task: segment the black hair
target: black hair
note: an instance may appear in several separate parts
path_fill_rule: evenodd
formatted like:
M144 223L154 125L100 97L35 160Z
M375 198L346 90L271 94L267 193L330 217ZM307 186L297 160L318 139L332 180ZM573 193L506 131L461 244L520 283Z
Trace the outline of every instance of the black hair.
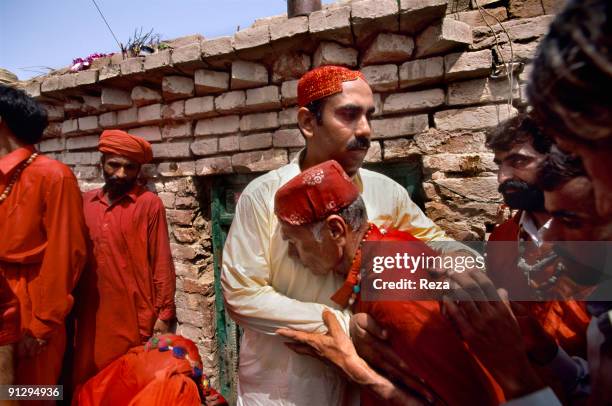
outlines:
M42 137L44 129L47 127L48 123L46 110L32 98L23 91L4 85L0 85L0 116L8 128L17 139L25 144L32 145L38 143Z
M528 113L521 113L504 121L498 126L487 133L486 140L486 146L494 150L503 151L509 151L514 145L531 142L535 150L541 154L545 154L549 152L553 142L551 138L542 132L535 120Z
M558 14L552 23L549 32L542 41L533 64L532 73L528 87L528 97L534 108L534 114L545 129L555 136L586 142L612 138L612 99L609 92L612 87L612 0L570 0L562 12Z
M311 113L315 116L317 124L321 125L322 124L323 116L323 112L327 99L327 97L323 98L312 101L305 106Z
M538 175L537 186L544 191L552 191L559 188L572 179L578 177L587 176L586 172L583 166L581 158L576 155L566 153L555 147L551 151L538 167Z

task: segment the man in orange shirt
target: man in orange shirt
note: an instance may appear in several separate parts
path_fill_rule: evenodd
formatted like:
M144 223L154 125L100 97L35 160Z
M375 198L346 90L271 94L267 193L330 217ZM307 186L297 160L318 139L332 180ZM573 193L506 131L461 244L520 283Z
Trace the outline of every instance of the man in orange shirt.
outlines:
M21 319L20 327L21 337L17 345L15 384L56 384L60 374L66 339L64 321L73 304L71 293L86 262L86 238L81 195L76 179L68 167L61 163L39 154L33 146L40 141L47 122L46 111L22 91L0 85L0 236L0 272L6 279L12 291L19 300Z
M142 138L117 130L107 130L102 133L99 142L99 150L103 155L101 161L106 182L103 188L91 191L84 195L84 213L93 247L93 255L78 290L76 320L74 384L81 384L115 359L121 357L131 348L147 341L154 332L166 333L174 316L175 272L170 250L165 210L161 199L140 185L137 180L141 166L152 159L151 145Z

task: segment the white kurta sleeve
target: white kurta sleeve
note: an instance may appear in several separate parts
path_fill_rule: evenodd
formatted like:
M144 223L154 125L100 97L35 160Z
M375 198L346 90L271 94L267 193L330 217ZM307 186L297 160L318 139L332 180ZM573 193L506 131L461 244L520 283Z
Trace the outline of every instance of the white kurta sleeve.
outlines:
M269 217L271 212L256 195L243 193L238 202L234 219L225 243L222 262L221 280L226 308L231 317L241 326L261 333L272 334L279 328L288 328L311 332L326 332L322 318L323 309L331 310L347 333L351 313L333 309L321 304L295 300L280 293L270 284L270 241L272 233L272 225Z

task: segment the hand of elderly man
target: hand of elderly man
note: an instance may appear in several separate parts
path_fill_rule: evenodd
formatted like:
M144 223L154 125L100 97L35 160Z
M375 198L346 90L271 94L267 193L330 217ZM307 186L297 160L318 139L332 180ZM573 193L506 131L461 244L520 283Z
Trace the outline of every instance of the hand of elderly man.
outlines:
M455 286L450 297L443 297L442 311L454 325L471 350L491 373L502 388L507 399L513 399L534 392L544 386L530 364L519 325L510 309L505 291L498 292L493 284L483 272L452 273L450 277Z

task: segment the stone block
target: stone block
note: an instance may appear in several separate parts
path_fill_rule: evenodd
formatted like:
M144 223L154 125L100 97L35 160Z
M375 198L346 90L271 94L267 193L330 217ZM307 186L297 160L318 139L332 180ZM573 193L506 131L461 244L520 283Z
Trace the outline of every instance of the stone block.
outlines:
M157 91L144 86L135 86L132 90L131 94L131 98L136 106L142 106L146 105L160 102L162 98L161 94Z
M456 109L439 112L434 114L434 121L437 129L447 131L477 129L482 129L492 127L498 125L503 121L517 114L517 109L503 105L498 105Z
M378 93L374 93L373 95L375 111L372 115L372 117L376 117L381 115L383 110L383 105L382 98L381 94Z
M153 154L154 158L187 158L191 156L190 149L190 142L172 142L174 143L152 144Z
M200 120L197 123L195 129L195 136L218 135L238 132L240 128L240 121L239 116L235 115L230 116L226 116L208 119Z
M76 86L83 86L95 84L98 80L98 74L99 74L98 70L93 70L90 68L89 70L83 71L76 73Z
M48 121L62 121L64 118L64 108L65 107L61 106L46 104L41 104L44 109L46 110L47 114Z
M167 104L162 105L161 114L163 120L180 120L185 118L185 100L178 100Z
M537 16L539 17L515 19L504 22L504 28L513 40L513 44L520 45L527 45L530 40L537 40L543 37L547 32L554 16L549 15ZM491 48L495 43L495 38L488 27L478 27L473 29L474 41L472 48L474 49ZM498 25L492 26L493 30L498 35L498 41L502 44L507 43L508 36Z
M298 79L311 68L311 59L309 55L303 53L291 52L281 54L274 62L272 68L272 79L273 83L280 83L278 82L294 79Z
M192 226L193 212L190 210L167 210L166 213L168 221L171 225Z
M369 163L374 163L381 162L382 160L382 152L381 145L379 141L372 141L370 146L364 159L364 162Z
M256 134L247 135L239 137L239 147L240 151L245 151L257 149L261 149L268 148L272 147L272 133L258 133Z
M70 89L76 87L76 75L74 74L69 73L59 76L59 79L58 90Z
M472 27L480 27L485 26L488 24L492 26L508 19L508 15L505 7L498 7L485 10L487 11L482 13L478 10L473 10L450 14L449 17L470 25Z
M87 132L88 131L93 131L98 130L98 116L85 116L87 117L82 117L78 118L78 123L79 131Z
M62 138L51 138L53 139L42 140L39 145L39 150L44 153L48 152L63 151L65 146L65 140Z
M279 168L279 167L288 163L287 151L283 150L272 149L265 151L255 151L239 153L232 156L231 160L234 171L239 172L263 172Z
M475 52L464 52L449 54L444 57L445 78L447 81L483 77L487 76L492 72L493 59L491 51L489 49Z
M102 88L101 95L101 107L107 109L122 109L127 108L132 106L132 100L129 92L119 89L110 88L104 87L106 88Z
M130 58L123 60L120 64L120 70L122 75L130 75L144 72L144 63L143 58L139 57L133 57L135 58Z
M78 119L74 118L76 119L72 119L64 120L62 124L62 131L61 129L63 135L78 133Z
M215 57L229 54L233 53L232 38L231 36L225 36L201 41L201 46L202 56L205 58Z
M435 181L435 184L443 186L440 190L446 197L453 198L458 198L457 194L468 197L472 199L489 200L493 197L498 197L499 195L497 191L499 185L496 177L478 177L474 178L456 178L440 179Z
M350 45L353 39L350 20L350 6L341 6L343 7L327 8L314 12L309 15L309 31L315 38L329 39Z
M383 156L383 160L388 160L404 158L414 155L420 155L421 153L419 149L415 146L415 142L411 139L400 138L396 139L383 140L384 151Z
M75 99L71 99L69 98L64 104L64 110L66 114L70 116L77 115L81 114L83 109L83 103L80 101Z
M59 76L49 76L43 80L41 87L41 91L42 93L46 93L56 91L59 89Z
M293 105L297 103L297 88L298 80L293 80L291 81L287 81L282 83L281 88L282 102L284 106L288 106Z
M202 156L213 155L218 153L218 137L206 137L208 138L199 139L195 141L191 144L191 150L194 155L198 156Z
M208 158L200 159L196 161L196 174L200 176L229 173L233 171L231 162L231 158L228 156L222 156L218 157L212 157Z
M161 121L162 118L161 113L161 104L155 104L151 105L145 106L138 108L138 124L144 124L155 123Z
M491 102L507 101L510 96L510 86L509 82L506 78L496 79L485 78L483 79L476 79L467 81L451 83L448 88L448 98L447 102L449 106L476 104ZM518 87L518 83L514 80L512 92L512 99L516 99L520 97Z
M66 148L69 150L73 150L86 149L97 148L99 139L99 135L92 135L88 136L72 137L66 140Z
M185 101L185 116L192 118L201 118L213 115L215 114L214 109L214 96L205 96L203 97L197 97L189 99Z
M269 26L270 36L270 40L275 41L281 39L291 38L301 34L305 34L308 33L309 26L308 17L306 16L299 16L289 19L284 19L276 23Z
M166 209L173 209L174 207L176 196L175 194L167 192L161 192L157 194L160 199L161 199L163 204ZM177 276L179 273L177 268L177 270Z
M350 67L354 67L357 65L358 51L352 48L342 46L334 42L323 41L319 46L315 52L313 59L313 67L317 67L323 65L338 65Z
M197 95L212 94L226 91L229 87L229 73L203 69L195 71L194 75L195 91Z
M440 82L442 80L444 73L443 57L432 57L434 58L423 59L406 62L400 66L399 71L400 87L410 87L418 85L432 84Z
M250 89L246 91L246 107L250 109L261 110L279 108L281 105L281 101L278 86L265 86L265 87Z
M512 59L514 63L520 62L527 63L533 60L535 57L539 43L539 41L534 41L527 43L512 43L512 50L508 44L502 44L499 49L493 49L498 60L508 62Z
M84 113L89 114L99 113L102 109L101 104L101 98L97 96L92 96L84 95L80 97L84 100L83 101L81 108Z
M378 63L401 62L410 58L414 49L414 42L411 37L403 35L388 33L380 33L375 39L365 52L362 61L362 65L370 65Z
M379 119L371 121L372 134L372 138L375 139L399 137L416 134L424 131L428 129L428 117L425 113L424 115L406 116L394 118Z
M162 140L161 131L159 126L145 126L141 127L130 129L131 134L139 136L150 142L161 142ZM167 144L162 144L165 145Z
M297 124L297 121L298 107L293 107L295 108L286 108L280 111L279 114L279 124L282 126L289 125L293 125Z
M105 66L107 66L111 64L111 58L110 56L107 56L95 59L91 62L91 64L90 69L98 70Z
M249 88L263 86L268 84L268 71L264 65L257 63L238 60L232 63L231 82L231 89L238 89Z
M110 111L112 112L107 112L100 115L99 118L99 123L100 127L105 128L109 128L117 126L118 122L118 113L114 111Z
M461 22L450 18L446 18L441 22L429 27L419 34L416 38L416 49L415 56L419 58L431 55L444 53L460 47L471 45L473 40L471 27L467 24Z
M195 171L195 161L181 161L179 162L163 162L158 165L158 171L161 176L166 177L189 176L194 176L196 172ZM170 193L174 196L176 194Z
M428 89L428 90L408 92L404 93L397 93L388 95L384 102L383 109L384 114L392 113L409 112L431 109L435 107L443 105L445 101L445 92L441 89Z
M563 8L567 2L566 0L543 0L542 3L544 7L545 14L558 14Z
M512 17L519 18L526 18L538 16L545 14L545 11L541 0L509 0L508 11Z
M398 16L399 8L399 4L397 0L359 0L351 3L351 20L354 34L360 39L367 37L381 29L385 29L391 31L395 31L399 30L399 20Z
M274 147L281 148L297 148L305 146L305 141L299 129L282 129L274 132L272 139Z
M228 136L219 138L219 152L227 152L238 151L239 149L239 136L237 135L230 135L232 136Z
M447 0L400 0L399 4L400 20L400 30L407 33L414 34L421 31L434 22L443 18L447 9Z
M269 129L273 129L279 127L278 116L277 112L270 112L268 113L261 113L246 115L242 116L240 120L240 130L245 132L250 131Z
M246 94L244 90L233 91L224 93L214 98L214 107L217 112L222 113L240 112L240 111L244 110L246 103Z
M94 158L92 153L88 152L65 152L61 155L60 160L67 165L85 165L96 164L100 161Z
M191 137L193 134L192 122L183 122L181 123L174 123L165 125L162 129L162 138L165 139L180 138L184 138Z
M48 126L45 129L43 133L43 138L48 138L61 137L62 133L62 126L63 122L61 121L59 122L50 122Z
M361 70L371 88L375 91L387 91L396 90L399 84L398 77L398 65L389 64L387 65L375 65L362 68Z
M264 45L269 44L270 38L269 26L263 25L264 26L246 28L235 33L233 37L233 46L235 50L249 49Z
M116 64L111 64L113 65L109 65L101 67L99 71L99 81L102 81L110 79L117 77L121 74L120 65Z
M144 60L144 70L151 70L161 68L172 65L171 58L171 51L168 49L149 55L147 55Z
M164 100L173 100L191 97L194 95L194 80L191 78L179 76L165 76L162 81L162 92Z
M198 64L201 60L201 54L202 56L199 39L197 42L195 42L181 46L172 50L172 61L174 65L189 64Z
M26 84L24 91L30 96L36 98L36 97L40 97L41 93L41 83L36 81L31 81Z
M495 171L498 169L496 164L493 161L494 154L489 153L467 154L450 154L446 153L444 154L427 155L423 156L423 166L424 172L430 174L438 171L448 173L461 173L474 174L489 171Z
M73 170L74 173L78 180L79 179L96 179L100 176L98 167L96 166L76 166Z

